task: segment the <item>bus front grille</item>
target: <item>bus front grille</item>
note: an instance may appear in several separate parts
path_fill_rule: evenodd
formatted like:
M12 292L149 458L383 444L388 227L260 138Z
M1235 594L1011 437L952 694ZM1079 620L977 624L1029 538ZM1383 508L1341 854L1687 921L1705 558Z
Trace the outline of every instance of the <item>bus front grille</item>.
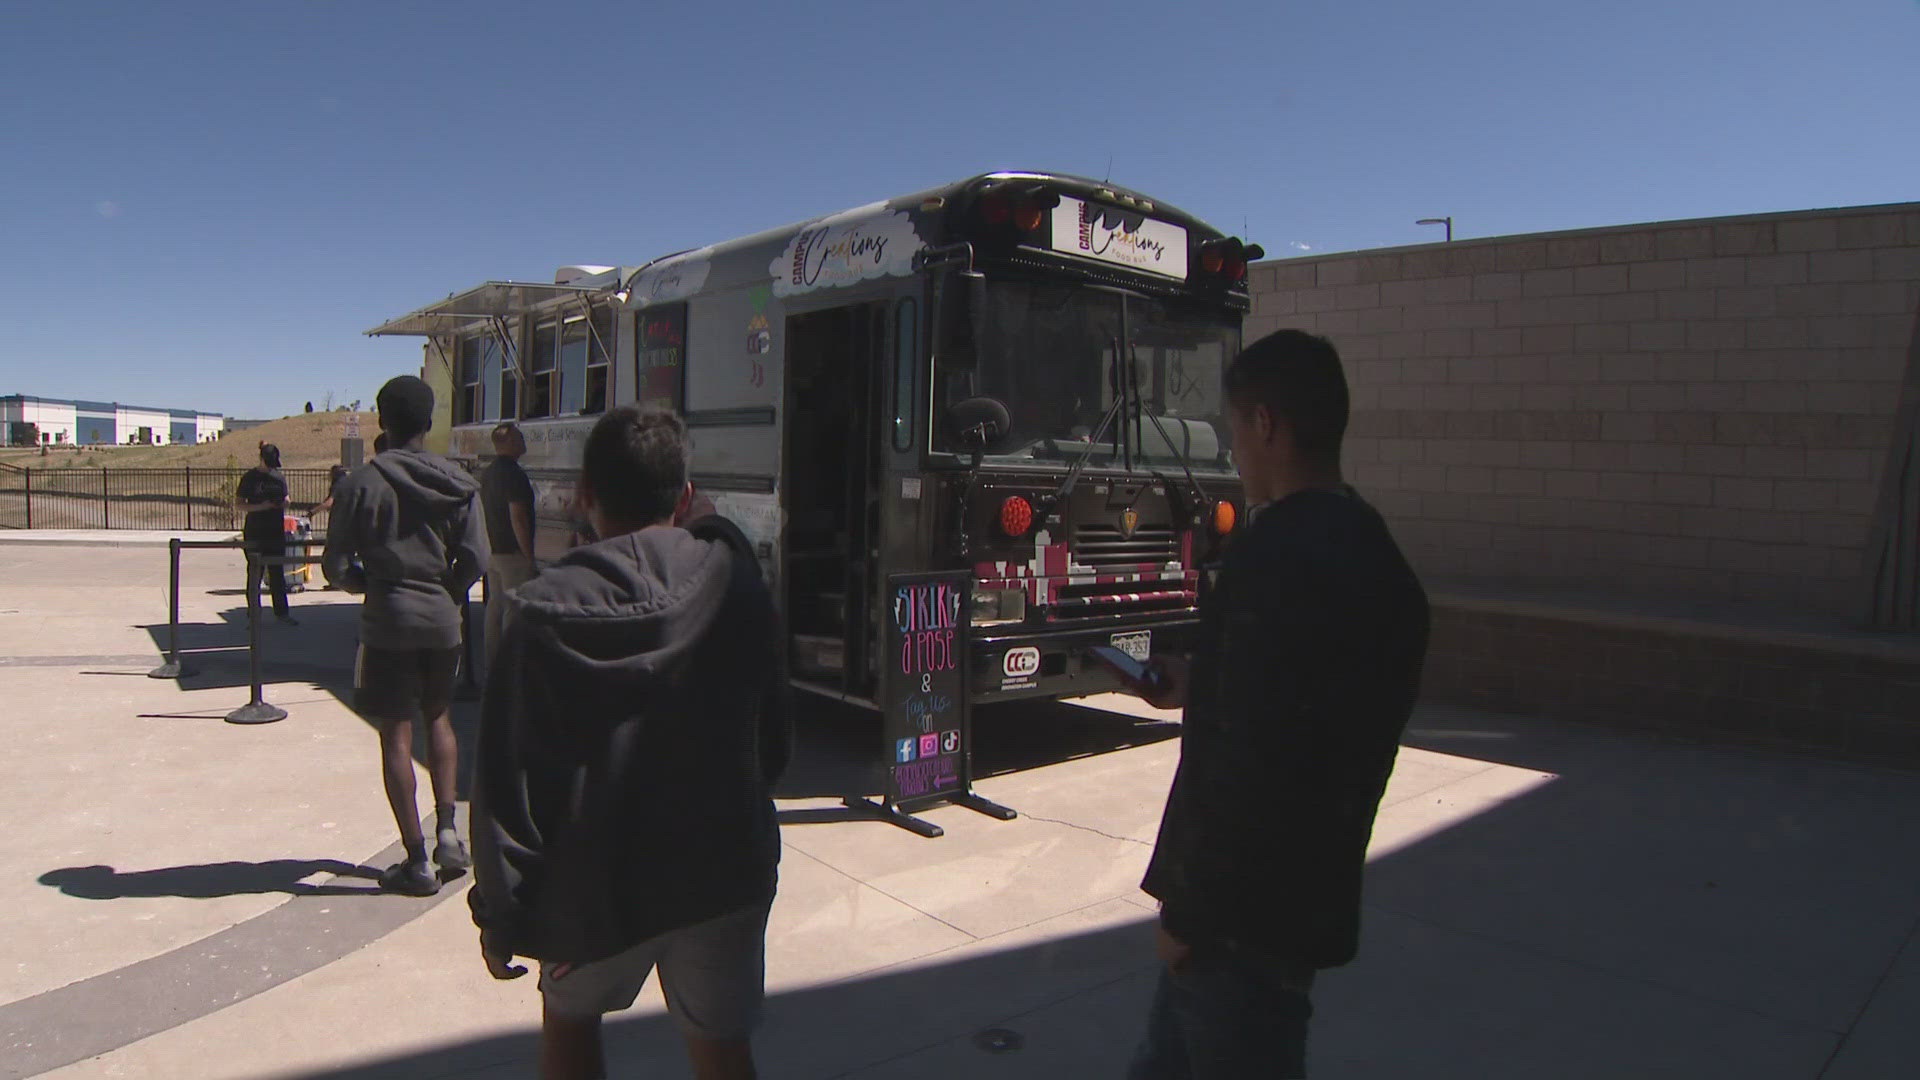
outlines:
M1116 526L1100 524L1081 524L1076 527L1072 551L1073 562L1100 572L1132 572L1142 567L1161 569L1179 559L1179 545L1174 529L1166 526L1144 526L1136 530L1132 537L1126 537Z
M1159 614L1193 608L1198 600L1192 583L1179 562L1179 538L1168 526L1142 526L1129 538L1113 525L1085 524L1076 527L1071 552L1073 578L1059 588L1047 615L1052 622L1107 616Z

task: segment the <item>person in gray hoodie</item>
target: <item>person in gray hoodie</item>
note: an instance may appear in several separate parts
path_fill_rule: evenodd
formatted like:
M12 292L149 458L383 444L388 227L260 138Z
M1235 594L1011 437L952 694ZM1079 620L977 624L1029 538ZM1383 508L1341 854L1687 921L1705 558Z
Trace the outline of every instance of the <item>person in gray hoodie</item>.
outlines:
M577 548L508 597L503 636L485 686L472 810L476 882L469 896L486 964L496 979L523 975L512 956L539 959L543 1008L542 1073L549 1080L604 1077L601 1016L629 1007L655 968L700 1080L740 1080L754 1075L749 1042L763 999L765 926L776 888L780 844L771 792L792 751L780 633L755 555L738 529L721 516L698 516L687 477L686 427L672 412L618 407L597 422L584 448L580 498L602 540Z
M454 821L458 748L448 711L463 641L461 599L486 570L488 551L476 482L456 465L423 449L422 440L431 426L434 400L431 388L417 377L401 376L387 382L377 396L379 423L391 446L343 480L337 492L321 566L329 583L350 593L363 594L354 697L355 711L380 728L385 789L405 848L405 858L382 873L380 885L392 891L421 896L437 893L441 879L429 865L419 816L412 756L414 721L426 723L429 736L428 768L436 806L435 863L445 872L459 872L471 863Z

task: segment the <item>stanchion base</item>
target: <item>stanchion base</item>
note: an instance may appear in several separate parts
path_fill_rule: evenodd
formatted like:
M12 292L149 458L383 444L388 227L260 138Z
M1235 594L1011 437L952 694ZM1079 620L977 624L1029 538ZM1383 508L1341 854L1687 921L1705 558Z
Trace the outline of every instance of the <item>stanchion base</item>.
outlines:
M886 822L908 830L926 838L937 838L944 835L944 828L903 812L892 806L877 803L863 797L845 797L842 802L847 808L877 820Z
M967 808L1003 821L1012 820L1018 817L1017 811L986 799L971 792L967 792L950 797L949 801L956 805Z
M251 702L236 709L225 717L226 722L233 724L252 725L271 723L286 719L288 714L285 710L264 702Z
M193 675L195 671L176 661L168 661L148 673L148 678L159 679L176 679Z

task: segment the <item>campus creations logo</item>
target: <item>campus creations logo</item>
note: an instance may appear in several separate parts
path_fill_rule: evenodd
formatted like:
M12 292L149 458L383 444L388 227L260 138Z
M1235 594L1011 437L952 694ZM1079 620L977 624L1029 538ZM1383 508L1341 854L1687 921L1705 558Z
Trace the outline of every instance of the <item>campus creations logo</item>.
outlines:
M1114 261L1121 261L1137 265L1161 262L1166 254L1166 245L1162 242L1143 235L1138 231L1146 222L1137 218L1130 219L1113 211L1103 211L1090 204L1081 204L1078 234L1079 246L1083 252L1097 257L1108 256Z
M854 285L870 279L911 274L914 257L924 246L906 211L888 210L883 202L827 218L801 228L769 265L773 294L783 297L810 292L816 289Z
M1188 272L1188 233L1183 227L1135 212L1064 196L1052 212L1052 249L1057 251L1184 281Z

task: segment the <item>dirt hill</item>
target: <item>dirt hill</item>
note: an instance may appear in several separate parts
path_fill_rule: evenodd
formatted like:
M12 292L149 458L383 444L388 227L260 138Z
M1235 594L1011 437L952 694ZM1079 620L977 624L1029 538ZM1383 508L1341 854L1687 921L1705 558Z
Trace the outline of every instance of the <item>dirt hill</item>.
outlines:
M258 442L271 442L280 448L284 468L323 468L340 461L340 444L349 412L316 413L288 416L257 427L228 433L213 443L171 446L127 446L56 450L43 459L36 450L0 450L0 462L31 467L99 467L158 468L234 466L244 468L255 464ZM379 429L374 412L357 413L366 454L371 455L371 444Z

